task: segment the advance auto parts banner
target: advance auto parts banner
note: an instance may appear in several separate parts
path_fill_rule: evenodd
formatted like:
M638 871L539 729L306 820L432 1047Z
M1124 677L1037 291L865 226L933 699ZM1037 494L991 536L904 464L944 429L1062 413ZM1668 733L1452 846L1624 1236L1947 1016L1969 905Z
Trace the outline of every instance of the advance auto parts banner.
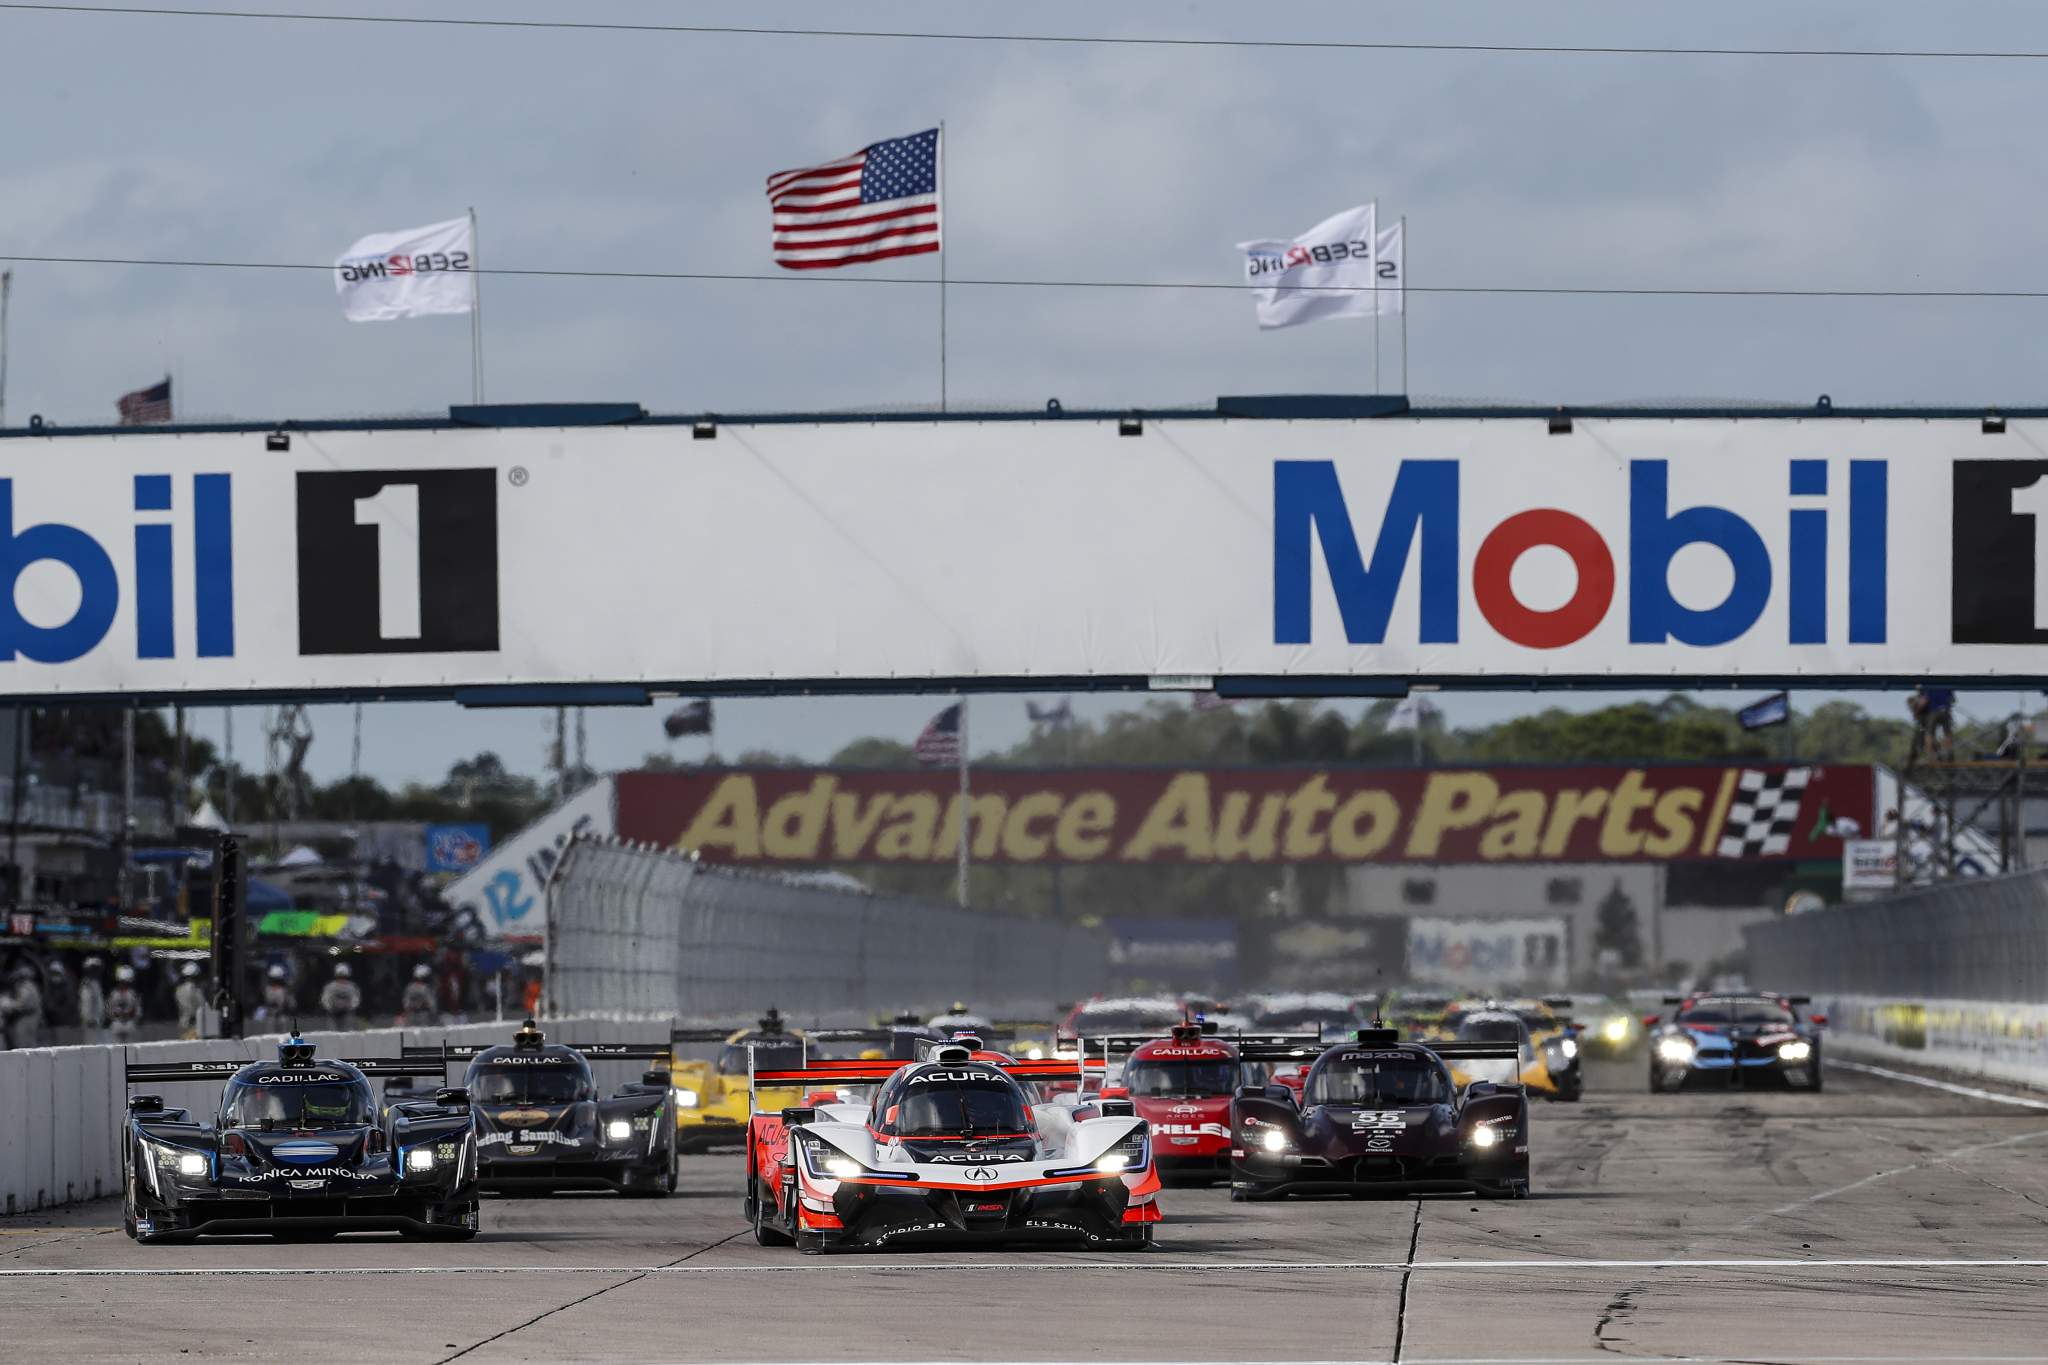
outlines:
M2026 564L2048 561L2048 422L2017 421L1988 438L1977 420L1582 420L1555 437L1539 419L1147 420L1129 437L1111 420L719 424L697 440L688 425L288 431L289 450L269 451L264 431L0 439L0 695L411 692L559 683L612 683L685 691L827 681L890 688L979 679L1200 683L1210 677L1634 680L2048 676L2048 609Z
M1124 768L972 771L971 856L983 863L1553 862L1840 858L1839 820L1870 828L1874 787L1868 766L1528 767L1484 769ZM619 836L694 851L707 861L740 864L951 863L956 856L960 806L954 770L735 769L621 773L616 780Z

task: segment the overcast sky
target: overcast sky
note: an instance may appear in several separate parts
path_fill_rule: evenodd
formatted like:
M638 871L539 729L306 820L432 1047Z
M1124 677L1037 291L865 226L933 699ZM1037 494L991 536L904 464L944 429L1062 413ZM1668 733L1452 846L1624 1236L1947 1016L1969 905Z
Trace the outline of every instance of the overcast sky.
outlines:
M479 211L482 262L499 267L769 272L764 176L946 120L948 271L957 277L1229 282L1237 240L1291 234L1368 197L1407 219L1413 284L1983 289L2048 287L2038 256L2048 194L2048 63L1154 49L732 36L538 32L0 12L5 168L0 253L326 263L361 235ZM2039 340L2048 300L1567 299L1416 295L1410 325L1414 396L1566 402L1688 398L2002 404L2048 401ZM17 264L9 420L108 421L117 395L175 372L181 416L256 418L431 412L468 397L467 319L348 324L324 273ZM658 410L824 409L928 404L937 398L937 301L932 288L845 283L858 275L929 276L923 259L771 283L486 279L483 296L490 398L501 401L629 399ZM1242 5L674 4L333 0L324 11L1317 40L2048 49L2048 6L1808 2L1795 7L1484 3L1432 8L1298 2L1265 14ZM1371 387L1372 328L1350 321L1262 335L1234 292L958 288L949 291L950 384L955 405L1205 404L1220 393L1356 391ZM364 766L390 779L431 776L480 746L537 764L543 718L416 704L371 713ZM820 756L860 732L914 733L937 702L902 699L730 703L721 750L759 745ZM592 712L592 761L625 764L660 743L657 715ZM311 765L325 777L348 768L346 712L322 709ZM1021 706L985 706L991 742L1022 733ZM1490 696L1466 712L1482 720L1534 703ZM1392 327L1382 333L1385 386L1399 383Z

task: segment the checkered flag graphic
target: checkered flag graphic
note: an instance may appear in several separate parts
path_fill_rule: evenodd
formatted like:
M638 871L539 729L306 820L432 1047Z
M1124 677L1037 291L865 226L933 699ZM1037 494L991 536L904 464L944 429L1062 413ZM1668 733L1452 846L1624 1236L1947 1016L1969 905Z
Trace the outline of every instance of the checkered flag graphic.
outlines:
M1716 854L1726 858L1780 857L1786 853L1799 816L1804 791L1813 770L1801 767L1774 772L1746 769L1741 772Z

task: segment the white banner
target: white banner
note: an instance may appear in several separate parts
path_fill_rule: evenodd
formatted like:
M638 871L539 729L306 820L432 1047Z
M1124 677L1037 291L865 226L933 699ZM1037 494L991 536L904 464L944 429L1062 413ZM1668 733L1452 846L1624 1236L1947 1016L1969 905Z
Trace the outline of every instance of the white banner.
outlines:
M1277 420L1149 417L1128 437L1115 421L1074 418L724 424L697 440L687 422L602 427L297 431L274 453L261 432L0 438L0 696L385 690L444 695L476 686L614 682L688 695L815 680L937 690L960 680L1104 680L1205 690L1212 679L1288 677L1307 693L1356 676L1444 683L1555 678L1668 687L1686 680L1814 680L1858 686L1946 677L2048 680L2048 610L2025 566L2047 552L2048 524L2026 500L2048 470L2048 421L2012 419L2002 439L1965 420L1579 418L1570 434L1549 435L1542 419Z
M1569 929L1564 918L1451 918L1419 917L1409 920L1407 973L1412 979L1482 989L1547 989L1564 985L1570 968Z
M449 885L444 896L458 911L471 915L486 939L543 936L546 922L546 885L554 867L570 840L578 835L611 836L615 830L614 782L607 776L551 810L495 850L478 865Z
M466 217L412 229L368 235L358 240L337 260L335 282L348 321L382 321L424 316L469 313L473 307L474 249L471 220Z
M1376 272L1376 208L1370 203L1333 216L1291 241L1266 239L1238 244L1246 256L1246 279L1254 291L1260 328L1273 329L1329 318L1374 316L1381 284Z
M1897 887L1896 868L1897 840L1852 840L1843 842L1842 865L1844 892L1873 891L1891 892Z

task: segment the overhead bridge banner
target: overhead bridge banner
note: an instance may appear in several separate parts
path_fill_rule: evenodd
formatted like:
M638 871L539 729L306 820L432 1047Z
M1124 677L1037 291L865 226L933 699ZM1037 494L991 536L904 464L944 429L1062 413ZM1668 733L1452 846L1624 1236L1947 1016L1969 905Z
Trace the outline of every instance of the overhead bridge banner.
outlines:
M865 687L1072 679L1201 687L1211 679L1639 679L1916 679L1934 674L2048 678L2048 424L1904 420L1579 420L1563 435L1529 419L1149 420L1132 424L1076 419L586 427L295 432L275 451L262 432L9 437L0 446L0 695L380 691L442 695L467 688L598 683L735 691L809 683Z
M1297 767L981 769L971 771L969 852L978 863L1052 863L1539 862L1840 859L1844 840L1871 828L1874 782L1870 766L1759 764L1402 769ZM957 774L950 770L745 768L621 773L616 777L618 835L696 853L706 861L746 865L953 864L962 820Z

